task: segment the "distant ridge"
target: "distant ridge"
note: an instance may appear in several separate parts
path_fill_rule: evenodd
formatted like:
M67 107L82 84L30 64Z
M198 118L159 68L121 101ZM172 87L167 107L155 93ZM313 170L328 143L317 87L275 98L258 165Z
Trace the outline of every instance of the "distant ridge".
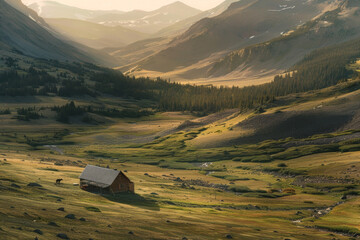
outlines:
M28 6L44 18L64 18L88 21L109 26L122 26L137 31L145 33L152 34L164 28L183 20L201 13L201 11L191 7L179 1L170 4L162 7L156 10L147 12L148 11L134 10L129 12L115 11L96 11L77 8L51 1L42 1L44 2L34 3Z
M36 2L29 5L28 7L38 13L39 16L43 18L65 18L81 20L88 20L93 18L99 16L107 14L121 14L125 12L119 11L105 11L97 10L99 11L88 10L70 6L54 1L39 1L41 2Z

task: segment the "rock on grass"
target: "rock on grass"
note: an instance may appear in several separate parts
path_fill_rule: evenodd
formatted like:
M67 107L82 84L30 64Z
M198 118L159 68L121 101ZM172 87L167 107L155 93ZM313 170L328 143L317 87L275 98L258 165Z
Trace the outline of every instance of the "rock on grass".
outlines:
M65 216L65 218L70 219L76 219L75 215L73 214L69 214Z
M59 227L59 225L57 223L53 222L49 222L48 225L50 226Z
M36 229L32 232L39 234L39 235L43 235L43 233L40 229Z
M19 189L20 189L22 188L18 185L14 183L10 185L12 186L11 187Z
M57 234L57 236L58 238L68 240L69 238L66 234L62 233L61 233Z

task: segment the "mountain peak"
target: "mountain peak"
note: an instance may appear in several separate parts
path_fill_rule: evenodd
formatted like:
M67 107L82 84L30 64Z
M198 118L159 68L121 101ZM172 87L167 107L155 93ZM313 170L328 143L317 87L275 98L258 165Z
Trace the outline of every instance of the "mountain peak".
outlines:
M191 10L201 12L201 11L186 4L180 1L176 1L172 3L171 3L160 8L161 10L172 9L180 11L191 9Z

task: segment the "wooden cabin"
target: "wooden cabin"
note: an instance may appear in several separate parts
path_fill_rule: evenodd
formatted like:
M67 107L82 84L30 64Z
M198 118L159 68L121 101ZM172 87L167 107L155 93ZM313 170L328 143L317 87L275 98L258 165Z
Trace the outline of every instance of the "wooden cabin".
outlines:
M107 168L104 168L91 165L87 165L86 167L80 176L80 188L84 190L94 192L109 193L132 192L134 193L134 184L123 172Z

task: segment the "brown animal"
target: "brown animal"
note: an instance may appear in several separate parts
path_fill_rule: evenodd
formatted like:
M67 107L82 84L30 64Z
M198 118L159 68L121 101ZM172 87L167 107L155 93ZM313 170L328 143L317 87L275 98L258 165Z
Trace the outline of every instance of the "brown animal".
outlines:
M56 182L56 184L60 184L63 179L57 179Z

